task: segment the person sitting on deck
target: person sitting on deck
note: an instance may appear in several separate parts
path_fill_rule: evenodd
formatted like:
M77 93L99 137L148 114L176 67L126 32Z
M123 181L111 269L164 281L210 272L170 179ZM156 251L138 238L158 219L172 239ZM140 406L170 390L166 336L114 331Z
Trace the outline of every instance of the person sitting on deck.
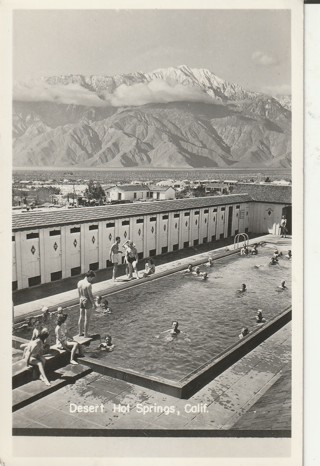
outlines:
M101 343L100 344L98 347L99 349L104 350L109 352L113 351L115 345L112 342L112 337L110 335L106 335L105 340L105 342Z
M37 339L40 335L42 329L41 320L42 319L38 318L33 320L32 319L33 329L33 330L30 342L31 341L33 341ZM20 349L24 349L24 356L25 354L27 346L28 348L29 343L25 343L20 345Z
M239 339L243 339L245 337L249 334L249 332L248 328L244 328L241 331L240 335L239 333Z
M147 258L145 262L145 270L143 274L143 276L144 278L151 275L155 273L155 265L152 259L151 258Z
M241 256L248 255L249 253L248 247L245 245L241 248L240 253Z
M38 367L40 374L40 380L44 382L47 386L51 385L46 375L44 367L45 367L46 361L43 355L44 349L44 344L46 339L48 338L49 334L48 330L45 328L41 330L39 336L35 340L31 340L28 344L25 351L24 357L26 361L28 367L29 365Z
M71 352L70 364L76 365L79 363L75 359L75 355L78 350L79 356L83 356L82 347L80 344L67 336L67 329L64 325L68 316L67 314L64 314L57 317L57 324L55 330L56 340L56 344L59 349L64 349Z
M256 322L259 324L267 322L266 321L262 314L262 310L260 308L257 312L257 314L255 318L256 318Z

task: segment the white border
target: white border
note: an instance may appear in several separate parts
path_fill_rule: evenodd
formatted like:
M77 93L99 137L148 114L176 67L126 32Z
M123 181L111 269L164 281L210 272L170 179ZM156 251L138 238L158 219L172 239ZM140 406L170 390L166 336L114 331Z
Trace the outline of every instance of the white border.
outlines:
M292 9L292 78L293 100L293 183L294 189L293 200L294 260L293 282L295 286L293 296L293 361L293 439L255 439L211 438L207 439L191 438L182 439L176 438L161 439L147 438L51 438L14 437L15 453L20 452L24 457L13 456L11 430L11 405L10 382L6 383L3 409L0 457L7 464L43 464L44 459L35 456L44 455L46 465L55 464L63 459L55 457L59 450L64 457L63 464L73 464L76 456L77 465L88 464L88 454L92 455L91 464L103 464L105 456L113 464L129 464L129 458L118 458L122 455L128 455L132 464L149 464L148 456L165 455L167 457L151 459L154 465L169 461L170 456L175 458L175 464L212 464L212 457L217 465L294 465L301 464L302 454L302 340L303 318L303 261L302 241L303 235L303 157L302 117L303 113L303 68L302 64L303 48L303 4L301 0L223 0L180 1L156 0L147 3L143 0L135 0L133 5L131 0L111 0L107 2L97 0L72 2L60 1L4 1L1 6L1 50L4 64L1 89L5 89L5 93L1 92L1 115L1 169L2 173L1 220L1 257L5 258L4 263L11 264L11 250L6 245L11 244L10 237L11 213L10 209L11 189L11 117L11 77L9 71L11 67L11 17L12 9L54 9L65 8L76 9L121 8L136 9L140 8L227 9ZM1 329L5 343L0 354L3 379L11 382L11 368L7 361L11 361L11 323L11 267L7 275L3 283L2 296L7 304L4 307L9 317ZM271 457L282 452L291 456L281 458ZM226 451L230 457L224 459Z

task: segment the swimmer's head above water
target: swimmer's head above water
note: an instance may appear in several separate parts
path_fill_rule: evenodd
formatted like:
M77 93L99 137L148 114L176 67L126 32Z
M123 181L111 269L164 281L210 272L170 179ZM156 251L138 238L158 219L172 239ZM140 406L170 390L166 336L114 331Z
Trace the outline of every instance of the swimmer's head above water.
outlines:
M174 334L180 333L180 329L179 331L178 326L179 325L178 321L173 321L172 324L171 333L175 333Z

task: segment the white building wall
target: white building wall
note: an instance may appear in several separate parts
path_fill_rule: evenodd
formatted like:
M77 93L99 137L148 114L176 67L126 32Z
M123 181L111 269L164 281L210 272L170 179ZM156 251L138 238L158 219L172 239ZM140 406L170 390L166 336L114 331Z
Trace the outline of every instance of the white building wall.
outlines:
M65 251L66 261L65 266L66 272L66 276L71 276L71 269L81 267L81 232L80 234L81 229L80 225L74 225L70 226L66 226L64 230L65 236Z
M250 208L250 212L248 216L249 231L256 233L262 233L279 234L280 226L280 222L282 217L282 213L283 205L269 203L251 203Z
M229 205L165 213L114 219L75 225L71 225L15 232L12 244L12 280L17 282L18 289L28 288L30 279L36 277L35 282L47 283L52 280L51 273L60 274L64 278L88 271L90 264L94 264L101 269L105 268L109 259L110 249L115 240L116 235L120 237L121 245L130 238L136 245L139 253L146 257L168 251L181 249L188 245L192 246L196 240L200 245L205 237L209 242L220 239L220 235L227 236L228 232L228 221ZM233 205L231 236L238 232L268 233L278 234L280 222L284 205L261 203L240 204L239 210ZM49 234L56 230L58 234Z
M170 213L171 225L171 230L170 228L171 235L170 246L170 250L173 250L174 245L179 245L179 241L180 223L181 214L182 213L179 212L175 213Z
M17 273L16 266L17 268L16 259L16 244L15 240L13 241L12 242L12 280L13 282L17 281Z
M28 278L40 276L40 244L39 237L33 238L27 238L28 235L32 234L39 235L39 230L34 230L32 231L28 231L22 232L21 237L21 268L22 288L25 288L29 286Z

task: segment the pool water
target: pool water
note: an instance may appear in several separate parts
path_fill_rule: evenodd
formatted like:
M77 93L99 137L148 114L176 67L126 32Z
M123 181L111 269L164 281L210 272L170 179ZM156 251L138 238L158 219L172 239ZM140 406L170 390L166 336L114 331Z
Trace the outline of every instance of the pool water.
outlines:
M257 328L255 317L258 309L262 309L267 322L282 312L291 302L291 262L285 258L279 258L279 265L271 266L269 262L275 248L271 243L258 248L259 255L241 257L237 254L216 260L213 267L200 266L201 271L208 271L208 280L204 281L194 276L180 272L109 295L108 300L113 313L105 315L98 311L93 312L89 333L111 334L115 347L114 351L109 353L98 350L98 342L94 342L85 350L88 356L97 358L123 369L134 370L146 376L151 375L177 382L238 341L241 329L246 326L251 332ZM70 335L77 335L78 305L70 309L67 324ZM170 329L173 320L179 321L180 334L173 338L166 330ZM14 333L19 336L29 338L32 331L21 330ZM244 294L237 292L243 282L247 285L247 290ZM284 291L280 291L279 286L284 279L288 288ZM54 342L53 323L51 333Z

